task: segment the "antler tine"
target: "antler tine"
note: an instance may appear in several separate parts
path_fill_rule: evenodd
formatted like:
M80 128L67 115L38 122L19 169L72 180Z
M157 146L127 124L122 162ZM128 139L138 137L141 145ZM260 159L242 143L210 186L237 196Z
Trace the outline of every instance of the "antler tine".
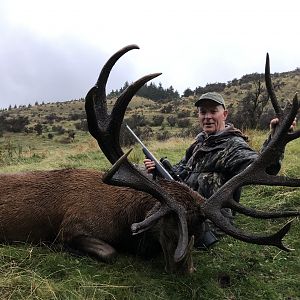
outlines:
M269 64L268 54L267 56L266 70L268 81L268 91L273 93L271 97L275 111L280 119L280 123L276 131L268 145L255 161L242 172L231 179L224 185L211 197L207 200L203 206L203 210L206 216L225 232L234 237L241 240L252 243L276 246L284 250L288 250L282 243L282 239L291 227L289 223L276 233L270 236L259 236L252 234L248 234L234 227L221 213L221 209L227 207L246 215L257 218L274 218L300 216L300 211L264 212L258 211L253 209L247 208L233 200L233 194L236 189L245 185L274 185L296 187L300 187L300 179L271 175L266 173L266 169L274 160L279 158L285 147L288 142L300 137L300 131L290 132L290 127L299 109L300 105L296 94L291 105L287 106L284 111L279 107L270 81Z
M113 67L118 60L126 53L131 50L136 49L140 49L137 45L133 44L124 47L118 51L113 55L110 58L105 64L102 69L98 78L96 85L102 92L101 94L104 95L104 99L105 97L105 91L108 78Z
M277 116L278 117L280 118L282 114L282 110L281 107L280 107L275 93L271 79L270 70L270 64L269 55L268 52L266 56L265 73L265 79L266 87L272 103L274 109Z
M112 56L104 66L100 74L96 85L87 93L85 105L89 130L92 135L97 141L101 149L105 155L112 164L116 163L112 171L108 172L103 178L104 182L114 185L126 186L149 193L161 203L161 208L143 221L142 222L133 224L132 229L133 233L138 233L147 230L157 222L159 218L171 212L175 212L178 217L179 241L174 256L174 260L178 262L183 259L187 251L188 245L188 237L186 215L185 209L178 203L156 183L150 180L136 169L127 159L127 154L123 156L123 152L119 143L119 135L121 126L127 106L140 87L150 80L160 75L161 73L151 74L143 77L130 85L118 98L110 114L108 114L106 101L105 88L110 71L118 59L128 51L134 49L138 49L137 45L130 45L122 49Z
M123 48L114 54L107 62L102 69L96 84L87 94L85 107L86 111L89 130L92 135L98 142L101 149L111 163L113 164L124 154L119 144L119 137L120 129L125 112L130 101L135 94L145 83L161 74L159 73L151 74L143 77L132 84L119 96L113 109L110 115L107 111L106 94L105 92L107 80L112 68L120 57L132 49L139 49L139 47L135 45L130 45Z
M92 135L95 139L100 135L98 123L99 118L104 123L107 119L107 114L106 91L106 86L108 78L113 67L120 57L129 51L135 49L139 49L139 46L132 44L134 45L129 45L121 49L112 56L110 58L105 64L102 69L98 78L97 82L93 88L89 91L86 97L86 102L85 107L87 115L88 124L89 130ZM95 109L94 104L97 103L97 107ZM106 125L105 123L100 125Z
M295 117L294 117L293 121L295 118L296 117L300 107L300 104L298 98L297 93L295 93L292 103L293 111ZM298 131L290 131L287 136L288 141L291 141L300 137L300 130L296 130Z
M233 226L228 219L223 217L220 223L214 223L218 226L222 225L222 230L229 235L244 242L256 244L260 245L264 245L275 246L282 250L287 251L292 250L283 245L282 239L283 239L290 229L292 221L289 222L274 234L270 235L262 236L264 235L249 234ZM221 212L220 214L212 214L210 217L217 219L220 217Z
M127 88L118 98L112 110L111 115L111 119L107 130L110 134L109 136L113 139L112 144L115 145L116 150L117 154L115 158L113 153L109 148L106 156L113 164L119 157L120 153L122 153L120 146L119 140L120 132L122 121L119 121L124 119L125 112L129 103L138 90L147 82L156 77L162 74L160 73L153 73L155 74L150 74L143 77L131 84Z
M277 128L271 140L266 148L264 149L263 154L258 159L263 165L267 167L271 164L274 159L279 159L279 157L284 151L286 144L292 140L296 139L300 134L299 130L294 132L290 132L290 128L296 116L300 106L300 104L297 98L297 94L296 94L291 105L286 106L285 110L283 111L281 121L280 119L280 124Z

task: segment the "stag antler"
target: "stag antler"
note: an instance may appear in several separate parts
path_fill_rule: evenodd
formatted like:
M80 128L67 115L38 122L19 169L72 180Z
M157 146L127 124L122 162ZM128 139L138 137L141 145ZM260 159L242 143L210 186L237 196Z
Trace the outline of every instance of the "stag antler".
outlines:
M115 185L126 186L149 193L155 197L161 204L160 208L143 221L132 225L132 230L133 234L137 234L146 230L153 226L160 218L168 213L173 212L177 214L179 222L178 226L179 230L179 238L177 247L174 256L175 261L179 262L186 256L188 249L188 237L186 215L185 209L178 203L157 184L146 177L135 168L127 159L128 153L124 155L119 142L120 129L126 109L133 96L145 83L161 74L157 73L145 76L133 83L119 96L110 114L107 112L106 94L105 90L108 77L112 68L119 58L132 49L139 49L138 45L129 45L116 52L107 62L102 69L96 84L88 93L86 97L86 103L85 105L89 130L92 135L98 142L101 149L110 162L117 165L112 169L114 170L106 175L103 180L107 183Z
M231 179L224 185L212 196L207 200L203 207L205 215L226 233L238 239L251 243L267 245L273 245L287 251L290 250L282 244L282 239L289 230L292 222L287 223L283 228L273 235L267 236L260 236L252 234L248 234L238 229L231 224L227 218L225 218L221 212L221 208L230 208L245 215L257 218L274 218L296 216L300 215L300 212L296 211L268 212L262 212L252 209L247 208L234 201L232 196L234 191L238 188L242 186L255 184L260 185L275 185L295 187L300 187L300 179L292 178L281 176L270 175L265 171L275 159L279 158L287 143L295 139L300 137L300 130L293 132L289 130L299 109L300 105L296 94L291 105L288 105L283 111L279 105L273 87L271 80L270 73L269 57L267 53L266 64L266 84L269 95L276 114L280 121L279 125L276 131L268 145L255 161L242 172Z
M265 82L267 90L271 100L272 105L277 116L277 117L282 118L283 112L277 100L277 99L273 86L271 79L270 70L270 63L269 56L268 52L266 56L265 73Z

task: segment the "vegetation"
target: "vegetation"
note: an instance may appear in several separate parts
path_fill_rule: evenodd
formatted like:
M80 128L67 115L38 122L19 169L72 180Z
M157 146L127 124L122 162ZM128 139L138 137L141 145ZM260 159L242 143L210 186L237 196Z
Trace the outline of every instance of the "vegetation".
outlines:
M299 220L295 218L293 227L285 239L285 244L296 249L292 252L286 253L276 248L247 244L226 236L210 251L194 251L193 255L196 272L190 276L182 276L166 274L163 268L164 261L162 256L148 261L132 256L121 254L114 264L108 265L86 257L76 257L65 252L58 246L36 246L28 244L0 245L0 289L1 299L177 299L229 299L233 300L254 299L285 299L293 300L300 299L300 242L299 237L300 233ZM0 173L20 172L66 168L89 168L106 171L110 164L100 151L97 144L87 131L83 98L62 103L43 103L20 107L12 106L0 112ZM205 88L187 89L182 98L149 99L139 96L132 100L126 114L126 121L158 158L167 156L171 163L178 162L198 131L194 102L198 94L212 89L222 92L230 111L230 119L249 136L252 148L259 149L267 135L266 131L257 130L257 128L267 128L271 113L260 74L244 75L240 80L235 79L225 84L208 84ZM241 202L248 206L264 210L300 209L299 189L279 187L253 186L244 188ZM274 75L274 83L279 100L290 99L299 88L300 70ZM237 226L249 231L258 232L271 232L283 225L287 220L260 221L237 215L235 221ZM300 141L293 141L287 148L281 174L297 177L300 173ZM140 164L144 158L140 148L137 144L129 157L132 162ZM135 143L126 129L122 128L121 137L122 146L126 148ZM107 104L112 107L116 98L112 95Z
M194 250L193 257L197 270L192 276L182 276L166 274L163 267L164 261L162 256L148 261L129 255L120 255L114 264L108 265L90 258L73 256L56 247L42 246L38 247L28 244L4 245L0 246L0 293L3 299L208 299L298 299L300 295L299 288L300 246L299 236L300 230L298 221L294 219L294 225L285 240L285 244L296 249L292 252L286 253L275 248L246 244L227 236L212 249L206 252ZM68 144L63 144L32 133L26 135L16 134L0 138L1 173L69 167L92 168L100 170L106 170L110 165L99 150L95 141L86 132L78 132L74 141ZM241 201L248 206L269 210L290 209L300 209L299 190L290 188L258 187L246 187ZM167 156L173 164L180 159L186 147L192 142L192 138L172 138L167 142L152 141L146 143L157 157ZM299 176L300 168L300 141L294 141L288 146L282 173L292 176ZM236 222L238 226L256 232L273 231L287 221L259 221L237 215ZM252 144L257 150L266 136L266 132L248 131ZM143 156L140 147L136 146L129 158L136 163L141 163Z
M138 94L130 104L126 116L126 120L132 128L152 126L153 131L149 137L154 138L158 136L181 136L186 135L186 127L191 128L195 122L196 112L194 104L200 94L210 91L220 91L224 97L229 111L228 121L243 129L266 129L270 120L274 115L266 90L262 74L255 73L246 75L239 79L234 79L226 83L210 83L203 87L198 87L192 90L188 87L181 98L172 86L164 90L160 83L157 87L154 83L147 84L139 90ZM87 131L83 98L62 103L46 103L25 106L13 107L0 111L0 136L7 132L35 132L40 135L55 137L63 134L68 135L70 130ZM274 87L280 104L284 106L286 99L292 99L294 95L300 89L300 68L293 71L282 73L276 73L272 75ZM112 107L117 97L130 83L126 82L120 90L112 91L108 96L108 104ZM162 133L164 131L173 133L169 135Z
M136 94L138 96L150 99L154 101L163 102L165 102L173 100L179 100L179 93L171 86L165 90L160 82L158 86L156 84L151 82L152 83L146 84L142 87L140 89ZM117 97L129 86L129 82L125 82L124 86L119 90L115 90L111 91L108 95L108 98L112 98Z

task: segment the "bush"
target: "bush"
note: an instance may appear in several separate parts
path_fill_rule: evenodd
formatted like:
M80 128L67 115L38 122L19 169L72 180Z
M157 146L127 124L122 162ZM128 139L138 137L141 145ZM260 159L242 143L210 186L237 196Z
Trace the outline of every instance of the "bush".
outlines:
M29 121L28 117L21 116L10 118L9 118L7 114L2 114L0 117L0 126L3 132L4 131L13 132L15 133L24 131L26 127L29 123Z
M173 105L171 104L166 104L168 105L164 105L161 109L160 112L163 113L171 113L173 110Z
M178 127L182 128L186 128L190 126L190 120L188 118L184 118L182 119L178 119L177 123Z
M86 113L84 112L80 113L73 113L69 114L68 119L68 120L75 121L77 120L86 118Z
M43 131L43 126L39 123L34 126L34 130L36 131L37 135L41 135Z
M182 131L177 135L180 137L186 138L187 137L195 137L200 133L201 129L200 129L198 124L194 124L196 125L180 130Z
M157 132L156 137L157 140L159 141L163 141L169 139L171 137L171 133L168 131L165 130L161 132Z
M142 127L142 126L146 126L147 124L146 120L144 115L136 114L134 114L126 120L127 123L131 128L135 128L139 126Z
M136 142L135 138L132 135L127 128L126 129L124 122L121 127L120 134L120 139L119 139L121 147L122 146L130 146L135 144ZM153 130L148 126L142 127L133 127L129 125L130 127L139 138L142 141L147 140L152 138L153 134Z
M56 126L52 126L52 131L55 132L56 132L61 135L65 133L65 129L60 125L54 125Z
M171 115L167 117L167 121L171 127L174 127L176 125L176 121L177 121L176 117L172 115Z
M190 111L186 110L184 110L177 113L177 118L179 119L186 118L190 116Z
M80 122L74 123L75 129L84 131L88 131L88 125L87 120L83 119L85 120L81 120Z
M57 121L58 122L62 120L63 118L58 116L54 113L52 113L50 114L45 116L46 122L46 123L53 124L54 121Z
M154 116L153 117L153 121L152 125L155 126L161 126L164 120L164 116L160 115L156 115Z

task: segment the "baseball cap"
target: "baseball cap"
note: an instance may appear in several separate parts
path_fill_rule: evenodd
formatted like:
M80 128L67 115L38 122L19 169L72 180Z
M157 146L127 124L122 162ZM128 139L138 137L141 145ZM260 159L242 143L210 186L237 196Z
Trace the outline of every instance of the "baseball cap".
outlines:
M195 107L196 105L197 107L201 105L202 100L211 100L221 105L225 108L225 102L223 98L219 93L213 92L209 92L202 95L201 96L195 103Z

